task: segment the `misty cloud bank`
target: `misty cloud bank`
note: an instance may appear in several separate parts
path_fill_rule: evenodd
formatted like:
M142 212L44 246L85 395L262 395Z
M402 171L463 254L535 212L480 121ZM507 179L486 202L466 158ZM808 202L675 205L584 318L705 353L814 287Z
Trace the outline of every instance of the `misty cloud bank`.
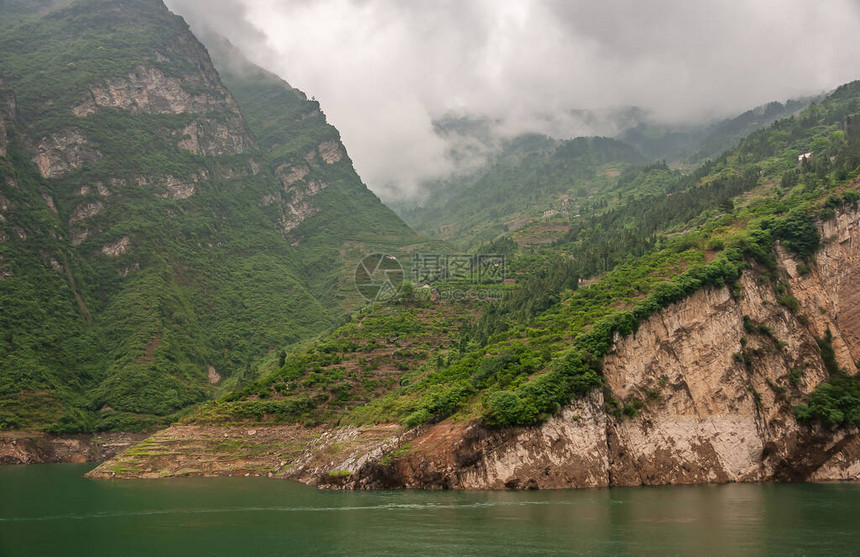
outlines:
M168 6L195 26L207 26L228 38L254 61L320 101L328 117L339 130L362 178L381 196L390 198L414 192L419 182L453 170L448 141L434 132L433 120L454 114L489 119L500 133L539 132L561 138L614 131L612 116L585 121L574 110L637 106L647 110L655 122L679 124L730 116L762 103L814 94L860 77L860 4L855 0L711 0L700 2L685 0L466 0L415 2L392 0L167 0Z

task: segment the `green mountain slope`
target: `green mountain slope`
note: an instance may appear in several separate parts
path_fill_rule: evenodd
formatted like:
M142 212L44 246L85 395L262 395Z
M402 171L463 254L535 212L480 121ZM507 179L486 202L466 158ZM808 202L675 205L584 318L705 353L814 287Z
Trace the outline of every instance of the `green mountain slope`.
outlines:
M687 161L694 163L719 155L724 151L734 147L746 136L773 123L779 119L798 113L818 98L804 98L783 103L773 102L756 107L734 117L706 125L690 126L677 126L655 125L643 120L623 132L618 138L634 146L645 156L652 160Z
M341 144L338 131L326 122L318 102L311 100L279 78L253 65L225 39L203 33L202 37L210 51L224 83L234 95L263 152L262 159L283 182L300 175L311 191L319 187L302 225L288 234L307 275L309 286L317 297L352 308L357 302L351 272L355 263L364 255L377 251L399 252L405 247L427 246L428 240L420 238L399 218L362 184ZM305 201L303 196L298 203L291 201L290 206L302 212ZM345 257L351 265L342 265ZM291 130L287 137L283 130Z
M182 21L156 0L79 0L71 3L7 1L0 8L0 96L3 100L0 187L0 425L67 431L140 427L155 422L252 374L258 356L306 338L334 324L361 300L350 291L352 267L364 251L396 250L421 240L360 182L334 128L327 124L317 104L278 79L248 64L233 64L223 83L207 52Z
M524 246L541 246L557 240L581 217L587 217L619 203L619 196L648 194L650 190L640 191L616 180L622 172L627 179L636 174L635 166L651 161L666 160L674 166L693 167L735 146L741 139L781 118L798 112L813 100L804 99L782 103L775 102L752 109L732 118L708 125L668 126L649 123L647 114L636 108L620 109L606 116L607 122L624 129L615 139L582 137L566 141L531 135L501 141L493 138L495 122L465 118L444 119L436 123L437 133L452 142L452 156L463 158L488 156L487 163L465 174L426 184L427 199L419 202L392 201L399 214L418 230L471 248L505 235ZM582 110L584 121L599 115Z
M517 284L503 286L504 299L457 308L465 317L459 324L442 318L451 310L444 302L416 301L407 293L398 304L373 308L307 350L287 359L252 385L200 410L190 419L205 422L326 420L335 423L399 422L411 426L443 420L475 420L494 426L533 424L547 418L568 402L604 385L601 362L617 335L632 335L644 319L706 287L734 285L744 270L754 267L761 283L773 288L780 304L796 310L797 302L777 268L775 251L778 244L802 260L821 247L816 221L832 218L836 210L860 202L860 81L842 86L822 101L747 137L739 146L687 175L660 164L629 170L613 183L617 203L580 221L551 247L529 254L504 241L513 255L509 275ZM832 425L856 425L860 419L860 383L855 369L841 370L834 363L827 337L818 341L833 381L821 385L795 412L799 420L817 420ZM647 400L618 400L608 391L608 411L618 416L634 416ZM774 337L768 328L745 319L747 332ZM375 381L373 397L362 389L362 377ZM461 285L438 283L442 291ZM398 358L399 342L409 349ZM812 153L799 162L799 154Z
M621 170L632 164L645 162L631 146L608 138L578 138L566 141L531 135L513 139L484 167L465 176L429 186L431 197L421 208L401 208L400 215L416 230L438 236L465 246L476 246L530 223L561 213L566 215L588 213L596 208L594 196L608 187Z

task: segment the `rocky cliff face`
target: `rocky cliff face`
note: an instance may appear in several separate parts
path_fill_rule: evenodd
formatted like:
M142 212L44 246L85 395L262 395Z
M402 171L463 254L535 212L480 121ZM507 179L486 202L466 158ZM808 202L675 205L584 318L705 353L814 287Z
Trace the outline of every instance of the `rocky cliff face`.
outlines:
M0 465L40 464L47 463L73 463L96 462L112 458L145 438L147 434L133 433L106 433L99 435L82 435L50 436L38 433L14 431L10 432L0 432Z
M855 276L860 270L860 211L847 209L820 226L824 243L807 270L781 249L778 264L800 306L795 311L779 303L772 283L753 269L743 274L736 288L705 289L651 317L632 336L616 338L614 349L604 360L605 388L574 402L541 426L491 431L477 424L445 422L409 432L398 428L375 430L371 436L360 428L342 428L328 435L348 438L359 450L345 454L308 444L303 460L316 466L291 466L296 460L283 453L270 459L274 475L323 486L366 488L540 489L729 482L860 479L860 431L832 431L797 424L792 408L829 376L816 341L830 332L840 366L854 374L859 322L855 313L860 302ZM132 463L149 474L168 475L178 472L166 458L157 463L144 459ZM631 418L618 411L623 403L639 407L638 415ZM114 475L111 463L94 472L97 476ZM190 434L200 443L205 438L204 429Z
M860 249L859 212L849 209L819 226L825 244L804 276L798 270L800 263L780 250L779 262L800 305L795 312L779 304L772 285L752 270L744 274L735 293L726 288L704 290L648 319L634 335L617 339L614 349L605 359L606 389L572 405L542 426L501 432L486 431L476 426L439 424L416 438L408 455L389 467L371 467L358 471L354 486L379 486L485 488L555 488L814 479L827 480L860 479L860 441L857 430L834 432L798 426L791 409L828 376L816 340L831 332L839 365L854 374L857 355L860 293L856 287ZM635 419L611 410L624 403L642 405Z

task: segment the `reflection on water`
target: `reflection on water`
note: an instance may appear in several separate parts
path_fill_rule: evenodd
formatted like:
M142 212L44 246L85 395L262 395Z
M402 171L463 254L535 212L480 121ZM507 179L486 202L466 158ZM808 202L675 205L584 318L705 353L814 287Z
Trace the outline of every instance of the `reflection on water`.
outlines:
M177 479L138 481L98 481L81 478L87 467L66 464L0 468L0 556L35 555L165 555L457 555L821 555L860 555L860 484L731 485L683 487L603 489L556 492L328 492L293 483L259 478Z

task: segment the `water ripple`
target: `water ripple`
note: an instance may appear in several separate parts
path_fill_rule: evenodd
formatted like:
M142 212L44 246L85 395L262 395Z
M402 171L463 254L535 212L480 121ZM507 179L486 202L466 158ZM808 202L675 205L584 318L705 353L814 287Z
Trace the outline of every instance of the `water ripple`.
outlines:
M112 511L96 513L58 515L39 517L20 517L0 518L0 523L19 522L31 522L69 520L80 520L133 517L159 515L182 515L238 513L275 512L283 513L292 512L335 512L389 510L394 511L407 510L451 510L536 505L570 505L576 503L568 501L513 501L509 502L481 502L462 504L417 503L408 504L394 503L380 505L360 506L323 507L245 507L198 509L159 509L135 511Z

